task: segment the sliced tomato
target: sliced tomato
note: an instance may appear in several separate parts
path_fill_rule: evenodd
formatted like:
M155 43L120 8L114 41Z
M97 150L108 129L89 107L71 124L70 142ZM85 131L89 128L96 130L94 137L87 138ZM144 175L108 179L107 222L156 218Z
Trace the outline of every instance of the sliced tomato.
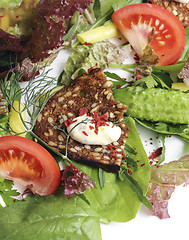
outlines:
M166 9L160 6L154 4L144 3L139 3L126 6L114 12L112 16L112 19L122 33L130 43L133 47L139 56L142 56L144 48L145 48L148 42L148 37L154 28L154 33L151 45L156 55L158 55L160 59L158 65L162 66L174 64L180 57L185 47L186 41L186 35L185 30L181 22L176 16Z
M0 174L3 178L11 180L25 186L35 193L42 195L48 195L54 192L59 187L60 181L60 171L58 165L55 160L52 156L47 150L37 143L33 141L23 137L17 136L4 136L0 138Z

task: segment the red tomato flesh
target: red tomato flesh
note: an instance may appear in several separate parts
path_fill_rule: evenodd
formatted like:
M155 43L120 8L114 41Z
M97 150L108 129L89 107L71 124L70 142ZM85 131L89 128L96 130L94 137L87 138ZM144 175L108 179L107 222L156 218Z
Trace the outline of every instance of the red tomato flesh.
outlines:
M148 37L153 28L155 30L151 44L154 51L160 58L158 65L162 66L167 65L173 64L178 61L185 47L186 41L186 35L185 30L181 22L176 16L166 9L160 6L154 4L144 3L139 3L126 6L114 12L112 16L112 19L122 33L130 43L133 47L139 56L142 56L142 52L147 44L148 42Z
M33 141L23 137L17 136L4 136L0 138L0 176L6 179L11 180L25 186L35 193L42 195L48 195L56 191L60 184L60 171L58 165L55 160L52 156L47 150L37 143Z

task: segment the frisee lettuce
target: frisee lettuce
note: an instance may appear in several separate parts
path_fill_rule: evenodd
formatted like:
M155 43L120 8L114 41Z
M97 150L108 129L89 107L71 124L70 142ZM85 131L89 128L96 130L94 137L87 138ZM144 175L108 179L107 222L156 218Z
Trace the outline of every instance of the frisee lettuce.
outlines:
M110 63L115 63L119 62L119 63L123 62L125 58L127 58L131 51L131 49L130 45L122 46L123 47L117 46L109 41L101 41L103 42L99 42L92 45L81 45L73 49L67 61L62 75L61 84L69 84L72 77L72 79L76 77L80 69L82 69L87 72L91 67L101 67L103 66L108 67Z

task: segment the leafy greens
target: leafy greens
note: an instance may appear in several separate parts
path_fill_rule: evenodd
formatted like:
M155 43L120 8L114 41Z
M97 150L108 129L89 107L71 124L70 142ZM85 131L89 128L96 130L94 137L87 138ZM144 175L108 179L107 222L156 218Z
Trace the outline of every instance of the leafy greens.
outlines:
M0 210L0 238L9 240L12 239L33 239L40 240L48 238L53 240L61 238L68 239L82 239L101 240L100 225L100 220L104 222L114 221L123 222L128 221L135 217L141 204L141 202L135 192L124 182L122 182L116 174L104 172L105 178L105 183L103 188L100 187L98 179L98 169L83 165L78 166L91 177L94 179L96 185L96 189L88 189L84 194L90 205L75 195L70 199L68 200L63 193L63 189L59 188L58 192L52 195L46 197L32 196L27 197L25 201L21 202L20 201L9 207L4 208ZM127 144L135 149L135 152L129 153L131 157L135 156L139 163L137 170L130 176L140 183L140 187L144 195L146 194L148 187L150 168L146 154L144 150L134 122L131 118L127 118L126 121L131 130L129 134Z

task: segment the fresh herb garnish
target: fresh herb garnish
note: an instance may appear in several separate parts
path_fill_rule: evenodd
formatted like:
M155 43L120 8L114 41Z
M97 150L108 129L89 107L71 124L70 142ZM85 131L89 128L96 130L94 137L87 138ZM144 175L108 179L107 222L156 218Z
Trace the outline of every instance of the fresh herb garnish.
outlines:
M5 205L8 206L9 206L14 203L14 198L12 197L15 197L19 195L20 193L16 191L18 190L12 189L13 185L13 182L8 180L6 180L2 178L0 178L0 196L1 196L3 200Z
M123 181L128 184L131 188L137 195L141 202L147 207L152 210L153 210L153 208L150 202L143 193L143 192L140 186L137 181L132 178L128 173L128 172L123 169L119 172L119 177L121 181Z
M105 182L105 174L104 169L103 171L100 167L98 171L99 183L101 188L104 188Z
M64 35L62 39L64 40L64 41L68 39L72 36L73 36L76 31L77 27L78 27L79 17L79 13L77 10L74 15L75 15L74 21L75 20L73 25L72 26L68 31L66 34L67 35Z

